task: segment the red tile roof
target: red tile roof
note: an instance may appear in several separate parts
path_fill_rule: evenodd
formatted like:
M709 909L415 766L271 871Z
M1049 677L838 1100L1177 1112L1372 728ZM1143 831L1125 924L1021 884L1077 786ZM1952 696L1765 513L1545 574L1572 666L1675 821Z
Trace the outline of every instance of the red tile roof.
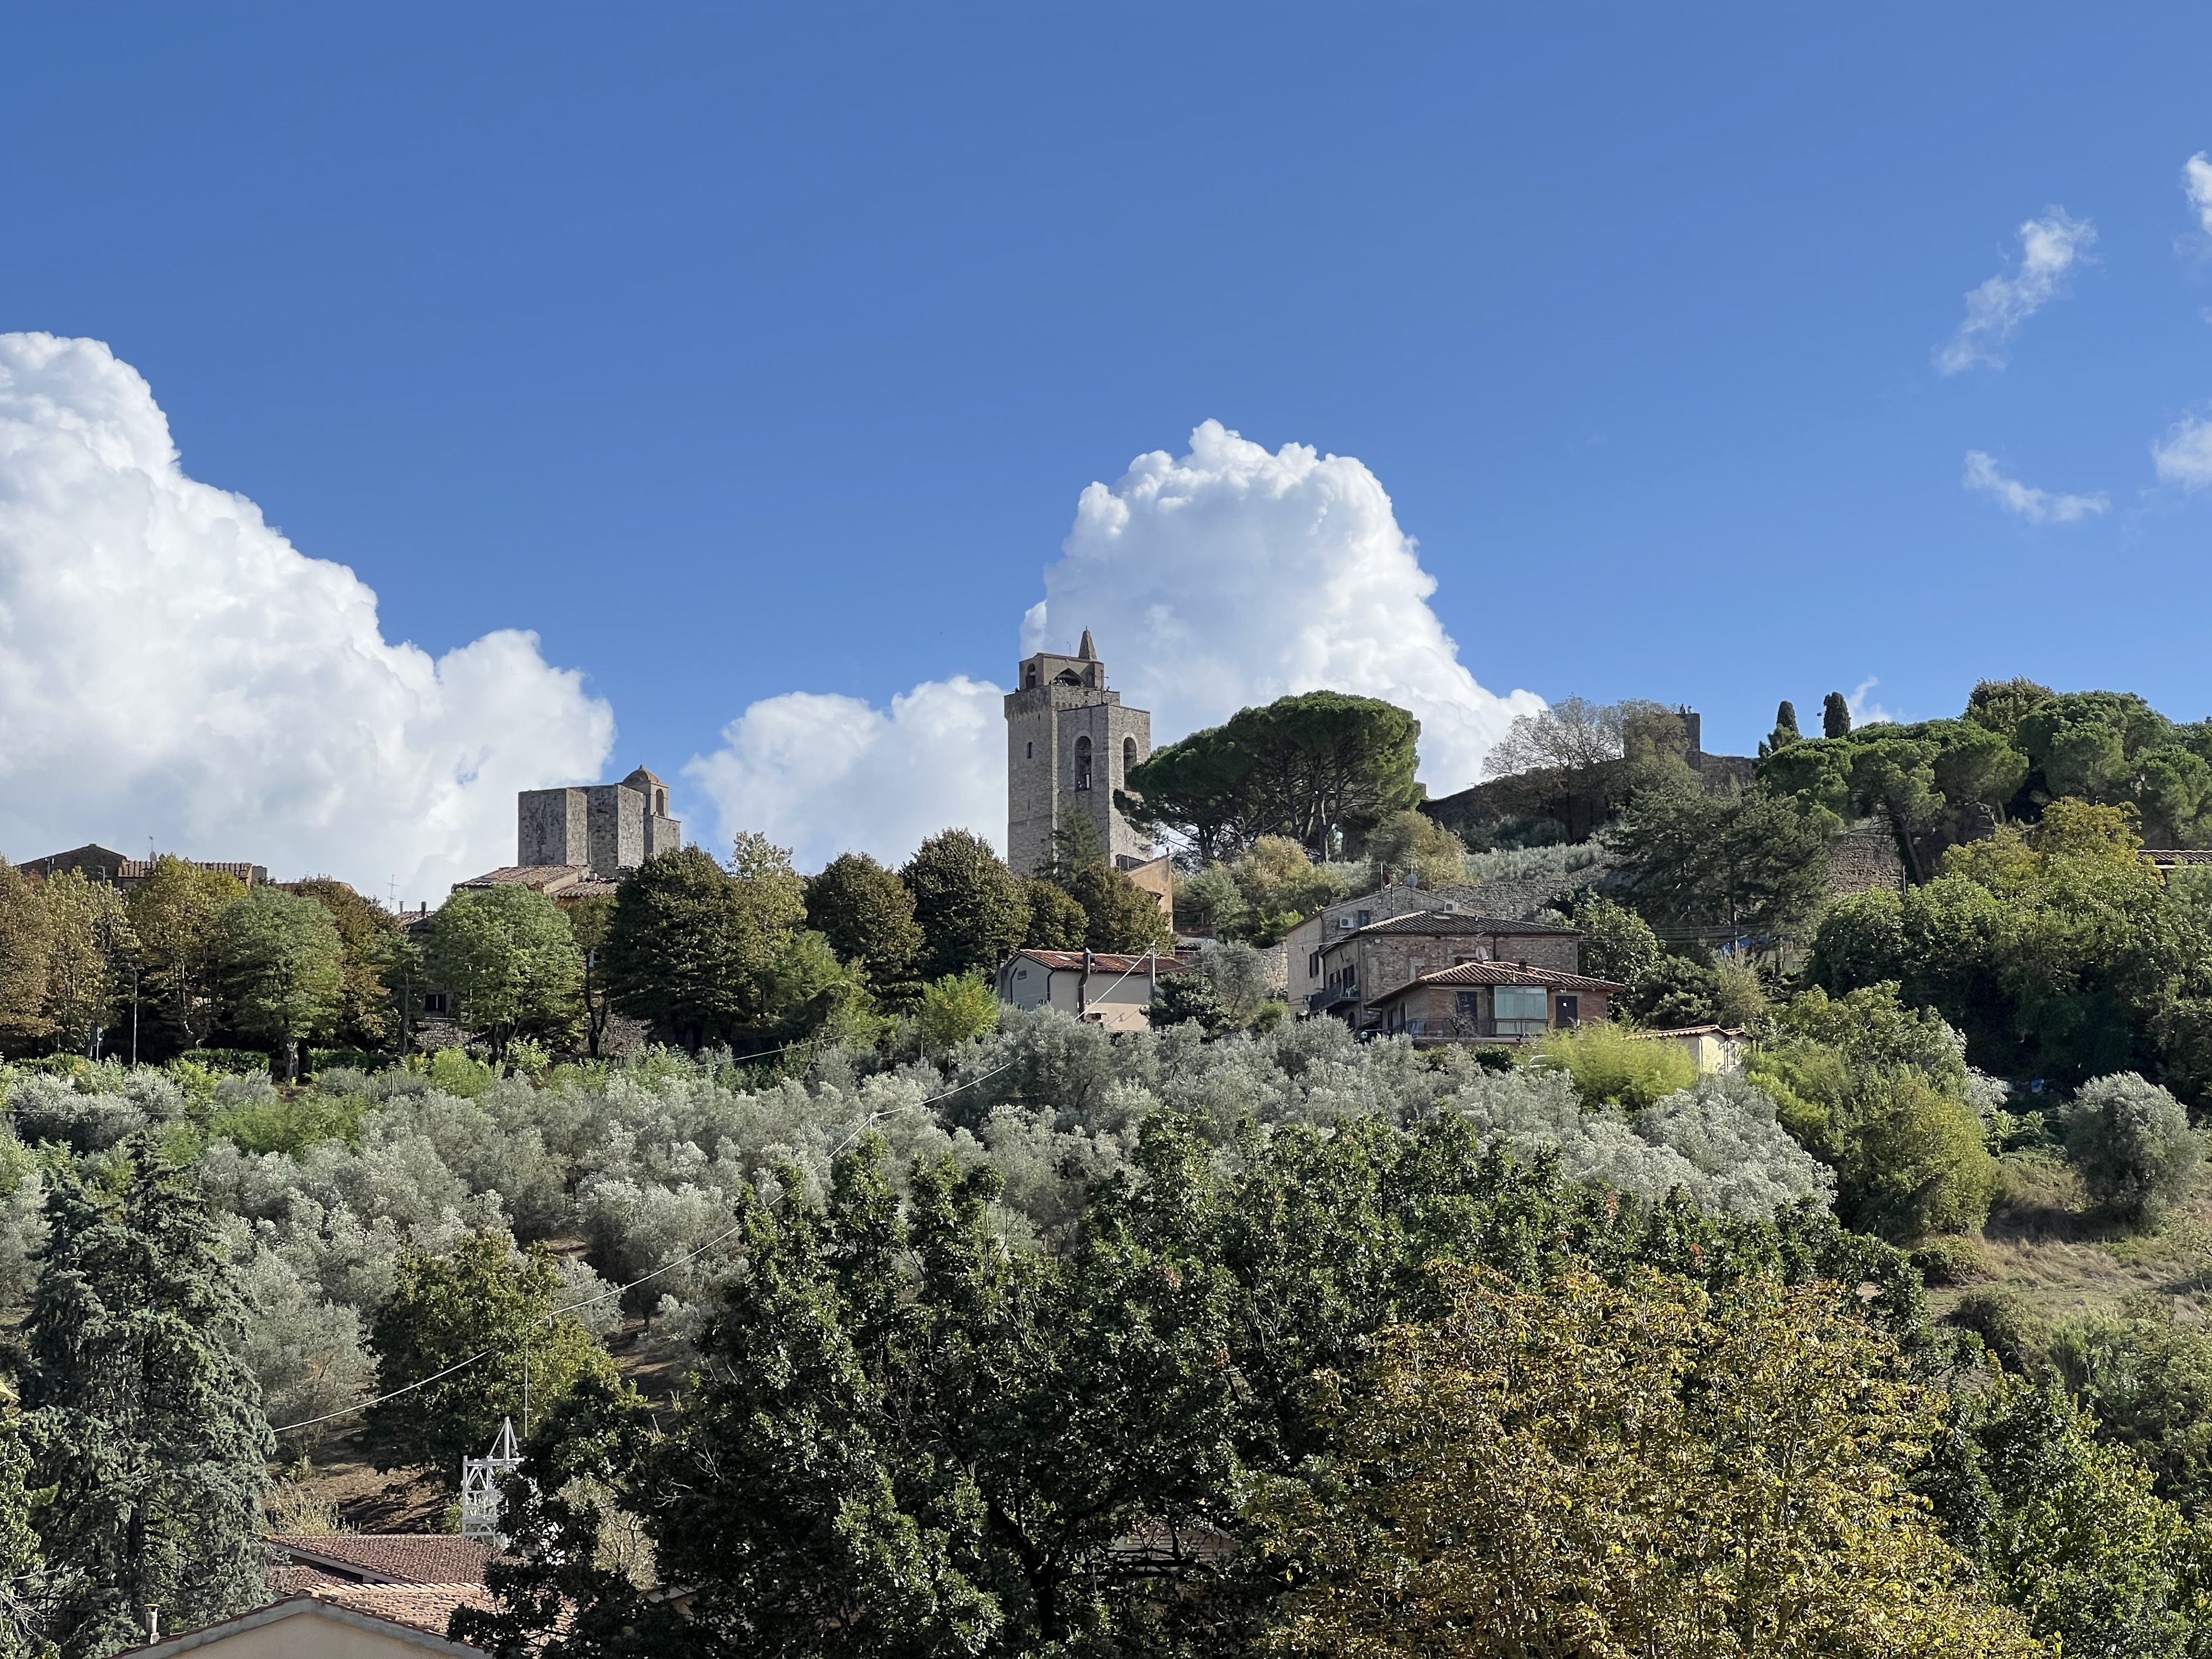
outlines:
M1729 1028L1715 1024L1702 1024L1694 1026L1657 1030L1628 1030L1624 1034L1638 1040L1660 1040L1711 1035L1731 1039L1740 1038L1744 1035L1741 1028Z
M490 1553L483 1544L449 1534L332 1534L273 1535L266 1541L295 1566L314 1566L333 1575L372 1583L406 1583L442 1585L466 1583L481 1583Z
M319 1601L445 1637L453 1610L464 1605L490 1609L495 1602L481 1583L380 1584L341 1584L316 1588L309 1592Z

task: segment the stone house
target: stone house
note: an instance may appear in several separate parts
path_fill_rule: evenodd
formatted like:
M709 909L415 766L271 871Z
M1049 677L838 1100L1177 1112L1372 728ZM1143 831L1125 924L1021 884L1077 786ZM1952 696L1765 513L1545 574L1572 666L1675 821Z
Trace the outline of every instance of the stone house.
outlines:
M1376 1028L1376 1005L1383 996L1438 970L1471 963L1504 963L1579 977L1580 933L1549 923L1517 921L1435 908L1382 918L1323 937L1292 969L1321 984L1305 999L1307 1012L1343 1018L1356 1030Z
M1462 884L1431 889L1395 883L1369 894L1325 908L1294 927L1281 943L1286 962L1284 989L1294 1008L1310 1006L1311 999L1328 985L1321 952L1323 943L1346 936L1376 921L1419 911L1480 913L1477 887Z
M682 847L681 822L670 817L667 787L641 765L617 784L519 792L517 868L580 867L611 880L657 854Z
M1607 980L1507 961L1469 961L1428 972L1374 999L1367 1006L1377 1029L1385 1034L1409 1036L1418 1046L1468 1042L1518 1043L1541 1036L1547 1030L1608 1019L1611 999L1627 988Z
M1030 948L1018 951L999 971L995 986L1000 1000L1023 1010L1048 1006L1113 1032L1148 1030L1155 987L1159 978L1194 971L1194 962L1182 956L1155 954L1139 956Z

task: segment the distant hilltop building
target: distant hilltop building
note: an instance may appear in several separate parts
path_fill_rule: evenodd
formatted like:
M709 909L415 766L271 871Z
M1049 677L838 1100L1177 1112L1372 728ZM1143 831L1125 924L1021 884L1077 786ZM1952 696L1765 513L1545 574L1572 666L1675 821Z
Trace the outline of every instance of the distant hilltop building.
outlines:
M67 871L77 871L95 884L112 885L128 892L154 872L155 860L133 859L96 844L88 844L81 848L32 860L19 866L24 872L43 878ZM184 860L193 867L231 875L248 887L269 884L270 878L267 867L244 861L208 861Z
M605 879L636 867L655 854L681 847L681 823L668 816L668 788L655 775L641 766L618 784L520 792L518 798L518 866L586 866Z
M1088 819L1115 865L1169 904L1168 859L1155 856L1150 840L1131 825L1115 801L1129 773L1152 754L1149 712L1124 707L1117 692L1110 690L1090 630L1085 629L1075 657L1042 652L1019 664L1018 689L1003 700L1008 734L1008 865L1020 875L1033 875L1053 860L1056 831L1079 819Z
M575 898L611 891L620 877L657 854L682 847L681 823L668 815L668 787L653 774L641 766L617 784L521 791L518 794L517 863L456 884L456 890L521 884L556 896Z

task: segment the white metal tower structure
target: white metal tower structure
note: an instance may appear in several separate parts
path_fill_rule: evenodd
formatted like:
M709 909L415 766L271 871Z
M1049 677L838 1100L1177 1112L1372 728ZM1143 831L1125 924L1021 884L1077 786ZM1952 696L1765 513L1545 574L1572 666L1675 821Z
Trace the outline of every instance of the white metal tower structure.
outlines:
M508 1541L499 1528L502 1503L500 1480L518 1469L520 1459L512 1418L505 1418L488 1455L478 1458L464 1457L462 1461L461 1510L462 1535L504 1552Z

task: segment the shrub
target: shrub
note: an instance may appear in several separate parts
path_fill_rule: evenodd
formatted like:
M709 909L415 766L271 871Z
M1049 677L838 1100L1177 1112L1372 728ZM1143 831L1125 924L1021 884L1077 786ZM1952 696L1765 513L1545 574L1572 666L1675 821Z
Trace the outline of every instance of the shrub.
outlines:
M1968 1103L1944 1092L1912 1068L1902 1067L1862 1077L1830 1122L1830 1142L1840 1179L1844 1212L1851 1224L1899 1242L1932 1233L1977 1232L1985 1221L1998 1185L1997 1166L1986 1148L1978 1116Z
M325 1140L356 1140L362 1111L371 1103L367 1098L304 1092L288 1097L273 1093L221 1107L208 1127L210 1139L227 1139L244 1152L295 1154Z
M461 1098L473 1098L488 1091L499 1079L499 1070L488 1063L475 1060L458 1046L434 1049L423 1063L423 1072L434 1089Z
M2097 1079L2084 1085L2062 1114L2069 1159L2080 1174L2091 1200L2101 1209L2131 1225L2152 1222L2188 1191L2202 1159L2201 1139L2189 1127L2185 1110L2170 1092L2131 1072Z
M2006 1285L1967 1291L1948 1316L1948 1323L1978 1335L1991 1355L2008 1370L2024 1376L2039 1376L2051 1370L2054 1334L2051 1326L2017 1289Z
M998 1024L999 1005L993 986L980 977L949 974L928 984L924 990L920 1019L921 1040L927 1051L941 1053L988 1035Z
M1697 1083L1698 1069L1688 1054L1671 1042L1641 1041L1608 1023L1549 1033L1538 1046L1533 1065L1565 1071L1584 1105L1613 1104L1639 1110Z
M1960 1235L1939 1237L1924 1242L1912 1251L1912 1263L1920 1271L1926 1284L1931 1286L1954 1286L1974 1283L1994 1276L1986 1251L1978 1238Z

